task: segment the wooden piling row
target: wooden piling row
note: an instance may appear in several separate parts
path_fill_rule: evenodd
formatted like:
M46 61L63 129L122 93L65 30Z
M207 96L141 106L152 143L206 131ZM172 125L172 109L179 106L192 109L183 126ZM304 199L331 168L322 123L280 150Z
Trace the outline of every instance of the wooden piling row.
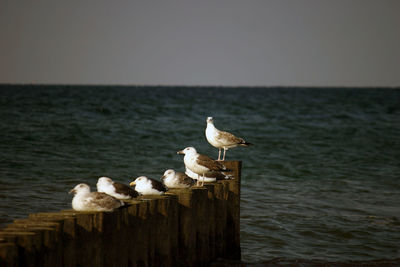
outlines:
M195 187L188 189L172 189L162 196L142 196L127 202L125 206L113 212L76 212L72 210L64 210L59 212L30 214L28 218L18 219L0 230L0 266L122 266L204 266L219 258L240 260L240 186L241 162L237 161L224 162L228 169L233 169L234 179L207 184L203 187Z

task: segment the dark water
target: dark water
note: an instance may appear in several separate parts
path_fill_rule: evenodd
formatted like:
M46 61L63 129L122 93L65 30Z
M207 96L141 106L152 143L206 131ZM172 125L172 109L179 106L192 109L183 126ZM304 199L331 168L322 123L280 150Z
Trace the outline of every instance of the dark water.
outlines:
M255 145L248 148L239 148L228 151L227 159L243 160L241 215L241 234L243 261L260 262L279 258L287 260L300 259L346 262L352 260L367 261L400 258L400 90L386 89L229 88L85 87L54 86L50 87L12 86L2 85L0 92L0 224L10 223L14 218L24 217L33 212L54 211L70 208L71 196L66 193L78 182L88 182L93 188L99 176L108 176L118 181L127 183L139 175L147 175L158 179L167 168L183 169L183 160L175 152L187 146L194 146L202 153L217 157L217 151L207 143L204 134L206 116L214 116L216 127L233 132Z

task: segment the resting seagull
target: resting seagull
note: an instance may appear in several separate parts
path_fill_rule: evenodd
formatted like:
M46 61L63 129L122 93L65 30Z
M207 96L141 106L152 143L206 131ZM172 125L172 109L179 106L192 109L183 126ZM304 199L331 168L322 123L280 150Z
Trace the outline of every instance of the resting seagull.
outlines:
M71 195L73 192L74 196L72 202L72 208L77 211L112 211L124 205L122 201L118 200L111 196L104 193L98 192L91 192L89 185L85 184L86 183L82 183L77 185L71 190L69 192Z
M180 154L184 154L184 163L187 168L198 175L198 182L201 175L203 178L203 185L204 183L204 178L208 173L212 172L216 172L227 171L226 167L221 163L216 161L205 155L199 154L194 147L188 147L176 153Z
M187 188L191 187L194 183L194 180L184 173L180 172L176 172L171 169L169 169L164 172L164 174L161 178L161 179L166 187L171 188Z
M135 186L135 190L142 195L161 195L165 193L166 189L161 182L158 181L147 177L145 176L140 176L130 183L130 186Z
M206 138L209 143L213 146L219 149L219 152L217 161L220 161L221 153L221 147L224 150L223 157L222 161L224 161L226 152L228 149L233 148L237 146L247 146L252 145L244 140L244 139L237 137L231 133L219 130L214 126L213 118L211 117L207 117L207 126L205 132Z
M111 179L107 177L101 177L98 179L97 186L97 190L98 192L102 192L121 200L125 200L134 198L138 196L138 193L133 189L129 186L121 183L115 182Z

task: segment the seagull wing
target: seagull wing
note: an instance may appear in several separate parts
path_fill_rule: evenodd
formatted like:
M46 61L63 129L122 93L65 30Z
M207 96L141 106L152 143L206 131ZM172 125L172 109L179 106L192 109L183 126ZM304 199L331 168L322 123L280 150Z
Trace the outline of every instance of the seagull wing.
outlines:
M228 132L223 131L219 131L215 138L217 141L224 145L229 145L245 143L244 139L237 137L234 135Z
M163 184L160 182L156 180L152 179L150 179L151 183L153 188L161 192L165 192L167 191Z
M199 164L204 166L211 170L212 171L221 171L226 169L225 166L218 162L205 155L201 155L200 153L197 159L197 160Z
M194 182L194 180L184 173L180 172L177 172L176 175L178 178L178 179L181 183L189 186L193 184Z
M133 198L137 197L138 195L137 191L134 190L134 189L127 185L120 183L118 183L114 182L113 185L117 191L122 192L123 194L131 196Z
M111 210L117 208L121 206L121 202L113 197L105 193L97 192L93 192L89 198L87 199L88 203L88 204Z

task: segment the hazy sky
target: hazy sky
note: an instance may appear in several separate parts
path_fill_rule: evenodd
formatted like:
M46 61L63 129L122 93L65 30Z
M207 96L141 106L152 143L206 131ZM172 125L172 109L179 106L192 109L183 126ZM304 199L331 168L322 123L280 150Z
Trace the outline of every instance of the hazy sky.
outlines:
M320 85L337 86L400 86L400 0L249 0L235 1L209 0L187 1L103 1L99 0L91 1L80 0L62 1L51 0L23 1L0 0L0 83L118 84L209 85L289 85L312 86Z

